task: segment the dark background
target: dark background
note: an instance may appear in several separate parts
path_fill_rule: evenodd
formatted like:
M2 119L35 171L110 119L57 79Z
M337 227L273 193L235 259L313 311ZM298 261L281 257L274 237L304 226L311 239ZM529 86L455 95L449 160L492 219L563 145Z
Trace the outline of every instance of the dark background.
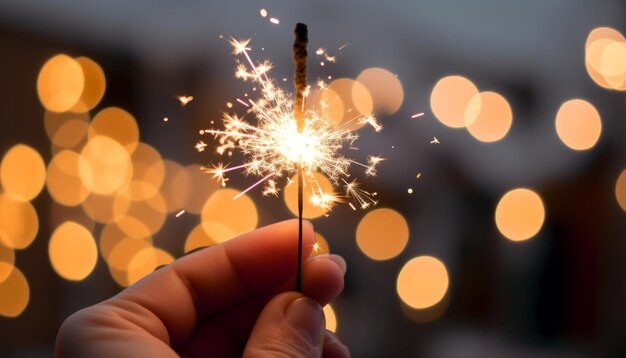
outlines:
M401 109L393 116L380 116L385 128L378 136L364 135L359 147L366 152L378 152L389 159L380 166L381 174L367 185L381 195L381 205L400 211L410 224L410 242L401 255L389 261L372 261L360 252L354 240L356 226L363 215L340 206L330 217L314 220L316 227L329 241L333 251L346 257L349 266L344 293L333 303L339 324L338 334L356 357L580 357L626 355L626 217L615 199L615 181L626 165L626 122L624 93L603 90L588 77L584 63L584 44L590 30L605 25L626 32L626 6L620 1L421 1L269 1L261 4L241 1L133 1L0 1L0 154L19 142L36 147L47 163L52 158L36 91L37 74L47 59L60 52L95 59L107 76L107 92L97 109L112 105L123 107L138 119L142 140L156 147L163 156L183 164L206 164L210 155L194 151L198 129L220 116L225 104L242 86L232 77L233 59L220 34L252 39L275 64L275 78L291 76L292 25L299 21L309 24L311 48L349 46L331 70L335 77L355 77L366 67L383 67L399 75L406 95ZM71 284L53 272L47 256L47 241L53 228L47 220L52 201L45 191L34 202L42 224L37 238L27 250L16 252L16 264L30 281L31 299L27 309L17 318L0 318L0 355L26 357L51 356L58 326L69 314L119 292L101 259L87 280ZM464 131L447 128L435 119L429 107L430 92L438 79L455 73L470 77L481 90L496 90L509 100L514 116L512 129L504 140L490 144L478 142ZM425 253L440 258L448 268L451 283L444 301L418 318L404 309L395 288L397 274L408 259ZM502 193L519 186L533 187L544 200L547 218L539 235L519 244L505 239L497 230L492 216ZM560 143L554 129L554 118L561 103L576 96L591 101L602 115L603 131L598 144L591 151L573 152ZM155 239L177 256L182 255L182 241L198 219L191 214L169 221ZM262 226L290 216L281 200L264 199L254 192ZM192 93L195 101L183 110L172 96ZM259 15L261 6L282 21L275 26ZM165 130L160 119L166 115L176 119ZM408 119L415 112L426 112L418 122ZM433 135L442 140L439 146L428 144ZM425 174L416 185L414 168ZM405 194L408 186L415 188L412 196Z

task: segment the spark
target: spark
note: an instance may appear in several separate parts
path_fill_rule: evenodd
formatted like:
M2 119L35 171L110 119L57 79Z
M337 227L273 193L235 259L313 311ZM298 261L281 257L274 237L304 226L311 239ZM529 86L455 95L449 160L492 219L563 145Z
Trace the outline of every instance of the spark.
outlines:
M168 120L168 117L164 117L163 120L164 122L168 122L169 118Z
M319 252L321 249L321 245L317 242L315 242L312 246L312 251L315 252Z
M346 199L355 202L348 204L353 208L365 209L376 204L375 195L362 189L356 180L346 181L351 175L349 171L352 164L362 167L366 176L376 176L376 165L385 160L379 156L369 156L365 164L343 155L343 151L353 149L358 135L349 129L348 123L368 124L376 133L383 128L372 114L366 117L359 115L335 129L325 114L325 110L314 110L303 104L304 120L303 127L299 130L294 114L294 96L280 88L275 80L268 76L273 66L269 61L256 62L250 55L250 40L237 40L230 38L234 54L239 57L235 71L235 77L244 81L250 81L258 90L259 98L235 99L247 108L245 116L225 113L222 117L222 128L203 129L200 134L212 134L217 140L216 152L223 155L238 151L243 155L243 163L231 167L221 163L204 167L203 171L213 176L222 186L226 186L229 172L239 170L245 175L261 178L237 195L235 199L260 186L264 196L278 196L283 179L288 186L299 169L311 187L308 200L312 205L329 210ZM343 182L343 193L337 194L334 190L323 189L313 175L318 172L324 174L336 188ZM204 150L205 142L200 142L195 146L199 151ZM310 93L310 86L302 93L305 101ZM323 82L319 81L317 86L324 88Z
M182 210L178 212L175 216L177 218L181 216L185 213L185 210Z
M416 175L416 179L420 179L422 174L423 173L418 172Z
M350 44L346 43L342 45L338 48L338 51L341 51L346 48L346 47Z
M325 53L325 49L321 48L318 48L316 51L316 55L323 55Z
M274 24L279 24L280 20L279 22L279 19L272 17L271 19L270 17L270 22Z
M421 113L417 113L411 116L412 120L413 119L420 117L424 115L424 112L419 112Z
M413 193L413 189L412 188L408 188L407 192L409 193L407 194L412 194Z
M206 149L204 148L208 145L206 143L202 141L198 141L195 146L195 148L198 152L202 152Z
M195 98L192 96L176 96L176 97L183 107L184 106L185 106Z
M440 144L439 140L435 137L432 138L434 139L429 142L432 144Z
M265 18L266 16L267 18L268 13L266 9L262 8L261 10L260 8L260 15Z

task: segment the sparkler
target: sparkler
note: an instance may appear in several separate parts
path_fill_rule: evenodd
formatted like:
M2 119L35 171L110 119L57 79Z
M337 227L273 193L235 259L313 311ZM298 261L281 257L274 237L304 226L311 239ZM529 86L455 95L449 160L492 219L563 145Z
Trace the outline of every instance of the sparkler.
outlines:
M354 124L369 125L377 132L383 128L373 115L365 116L359 114L334 127L325 115L326 103L321 103L320 110L310 109L306 102L312 88L307 85L306 72L308 33L306 25L297 23L293 47L295 66L294 84L295 96L290 95L279 87L267 74L273 67L269 61L255 62L250 55L249 39L240 41L231 38L230 43L236 56L241 56L241 62L237 62L235 77L244 81L251 81L259 87L261 95L259 99L236 99L245 108L252 121L234 114L225 113L222 121L224 129L203 129L200 134L212 134L218 142L216 149L218 154L231 156L234 150L238 150L246 157L243 163L232 166L220 163L202 169L226 187L227 174L238 169L246 174L261 178L238 194L235 199L256 187L263 186L262 192L264 196L271 195L277 196L279 191L278 180L286 175L298 175L298 212L299 230L296 290L301 291L302 224L304 203L303 190L305 185L311 185L310 204L330 210L336 203L351 200L349 204L352 209L365 209L377 204L376 195L360 188L360 183L355 179L347 180L350 176L348 169L352 164L362 167L366 176L376 176L376 166L385 159L378 156L369 156L366 165L341 154L342 150L356 150L354 144L358 136L351 128ZM315 172L321 172L329 178L335 187L343 187L344 195L324 191L315 177ZM197 151L203 151L207 145L200 140L196 145ZM318 81L320 92L327 86L323 81ZM291 184L291 179L287 178L287 185Z

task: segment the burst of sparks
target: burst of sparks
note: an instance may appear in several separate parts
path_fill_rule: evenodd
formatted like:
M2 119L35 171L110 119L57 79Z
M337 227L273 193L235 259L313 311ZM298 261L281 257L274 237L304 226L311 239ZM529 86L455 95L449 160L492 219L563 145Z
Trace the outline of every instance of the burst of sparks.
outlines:
M176 96L176 97L181 104L182 106L186 106L188 103L192 101L194 97L192 96Z
M318 111L303 105L305 119L303 128L299 131L293 113L294 98L278 86L268 75L273 66L269 61L255 62L250 55L249 39L241 40L229 39L234 54L243 57L236 64L235 77L244 81L251 81L259 88L260 98L235 99L247 109L247 114L243 117L226 113L222 117L223 129L203 129L200 134L213 134L217 141L216 151L220 154L229 153L231 149L236 149L242 153L245 158L243 164L230 167L221 163L202 168L224 186L228 180L227 173L234 170L241 170L246 175L252 175L261 178L238 195L242 195L255 187L263 185L262 192L263 196L278 195L279 189L278 181L286 175L288 186L291 182L290 177L300 168L310 188L309 203L322 208L330 209L344 198L352 200L351 207L365 209L377 203L374 199L375 193L370 193L360 188L360 184L355 180L348 182L349 168L352 163L364 168L365 176L376 176L376 165L385 159L378 156L370 156L365 164L346 157L341 153L346 150L355 149L353 145L358 138L357 134L348 128L355 123L370 125L378 133L382 128L374 116L357 116L335 128L326 117L324 108ZM336 186L343 181L344 196L331 192L325 192L315 178L315 172L321 172ZM195 145L198 151L204 150L204 141ZM309 86L304 93L305 102L310 91ZM318 85L322 91L325 86L321 80Z

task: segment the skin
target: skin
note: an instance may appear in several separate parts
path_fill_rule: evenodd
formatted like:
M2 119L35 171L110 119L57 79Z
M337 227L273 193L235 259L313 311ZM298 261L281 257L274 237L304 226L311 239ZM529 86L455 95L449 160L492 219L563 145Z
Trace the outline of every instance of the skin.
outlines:
M261 228L221 244L202 249L185 256L147 276L110 299L74 313L62 325L57 336L56 357L237 357L350 357L347 348L331 333L325 330L321 308L340 293L344 286L345 261L337 255L321 255L309 257L314 240L313 226L305 221L303 233L303 293L291 292L295 284L297 241L298 233L297 220L290 220ZM305 325L305 331L298 328Z

